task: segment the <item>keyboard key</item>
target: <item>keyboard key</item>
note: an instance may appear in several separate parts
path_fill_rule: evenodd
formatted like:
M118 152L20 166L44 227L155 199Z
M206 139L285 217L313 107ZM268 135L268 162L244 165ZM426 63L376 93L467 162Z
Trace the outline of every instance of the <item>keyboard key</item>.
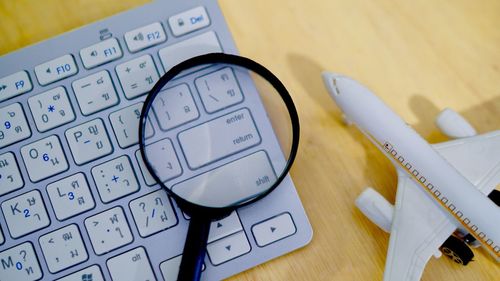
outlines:
M172 258L161 263L160 265L160 269L163 277L165 281L176 281L177 279L181 261L182 259L182 255L178 255L178 256ZM206 267L204 262L202 266L202 271L204 271Z
M167 138L151 144L146 147L146 153L148 160L152 167L153 167L162 171L157 175L163 183L164 182L171 179L181 175L182 173L182 169L179 163L178 158L172 144L171 140ZM149 152L151 150L154 152Z
M57 219L61 221L77 215L93 208L94 208L95 204L86 179L84 173L78 173L73 175L52 183L47 186L47 191L51 203L56 215Z
M58 137L54 135L45 138L24 146L21 149L21 153L29 176L32 182L37 182L65 171L69 168L65 155Z
M210 259L213 265L219 265L230 260L243 255L251 251L251 247L243 230L239 232L225 238L218 240L207 245L207 252Z
M94 265L89 267L88 267L81 270L73 273L62 278L55 280L58 281L104 281L104 278L100 269L98 265Z
M93 167L91 171L101 199L105 204L115 200L135 192L139 190L139 185L129 159L126 155L120 157L97 166Z
M222 52L222 49L217 38L216 34L212 31L210 31L175 44L168 46L164 48L159 51L159 55L163 65L165 72L166 72L171 68L181 62L192 57L204 54L218 52Z
M196 87L199 93L205 108L208 113L212 113L243 101L243 97L238 83L232 69L228 67L222 69L196 79L195 82Z
M133 145L139 143L139 135L138 131L141 112L144 103L141 102L122 109L116 112L111 113L109 117L114 132L120 147L125 148ZM153 128L149 119L146 125L146 138L150 138L154 133Z
M2 245L5 241L2 230L0 227L0 245Z
M162 26L159 22L157 22L135 29L125 33L124 37L129 50L133 53L138 51L158 44L167 40L166 35Z
M190 168L195 169L240 151L247 149L260 143L261 139L249 110L245 108L237 111L207 122L179 133L178 138L187 161ZM200 139L206 139L210 137L210 141L203 142L199 142Z
M98 118L90 121L67 130L65 134L68 143L76 164L81 165L105 156L110 154L114 151L110 141L102 120Z
M208 243L215 241L232 234L237 232L243 230L242 226L237 213L234 210L230 215L220 220L212 222L208 239Z
M0 277L4 280L18 280L29 281L40 280L43 276L38 259L34 251L33 246L29 241L0 252L0 260L2 265L0 268Z
M79 71L75 63L73 56L68 54L39 65L35 66L35 73L39 83L43 86L74 75Z
M180 36L187 33L200 29L209 25L210 24L210 20L208 16L204 7L200 6L195 8L194 8L176 15L172 16L168 19L169 24L172 30L172 33L176 36Z
M25 71L20 71L13 74L0 78L0 102L8 99L22 94L30 91L33 87L31 81L27 72Z
M85 225L95 252L98 256L108 252L130 243L133 241L133 237L123 211L121 207L116 207L85 219Z
M80 55L85 68L89 69L106 63L117 59L123 56L122 51L117 39L115 38L110 38L80 50Z
M19 169L18 164L13 153L9 152L0 155L0 196L10 192L21 188L25 185Z
M3 202L1 206L10 233L13 238L17 238L45 227L50 224L50 220L47 214L43 200L38 190L34 190Z
M42 236L39 239L40 245L45 259L50 272L55 273L72 266L83 262L88 259L88 255L78 228L76 224L72 224Z
M64 87L59 87L29 98L28 101L29 106L39 132L44 132L59 126L73 121L75 117L72 107L68 98L66 90Z
M21 105L19 103L15 103L5 107L0 108L0 118L1 122L0 127L0 148L7 146L14 143L25 139L31 136L31 131L29 127Z
M265 152L261 150L252 154L239 159L214 169L176 184L172 186L173 191L182 198L190 198L200 202L207 206L218 207L230 205L241 200L243 198L248 198L267 190L271 184L275 182L275 176L274 171ZM198 194L196 198L192 197L192 194ZM209 196L216 194L220 196ZM198 191L202 188L203 192ZM245 170L245 173L240 172Z
M151 56L149 55L145 55L116 66L116 71L126 98L131 99L142 95L150 91L153 86L159 79L159 75Z
M255 238L257 245L261 247L265 246L282 239L292 235L296 232L296 228L292 218L289 213L284 213L268 219L252 226L252 232Z
M187 84L181 84L171 88L164 90L158 94L153 104L153 111L161 129L165 131L176 127L196 119L199 117L199 113Z
M145 250L143 247L139 247L109 259L107 262L107 266L109 270L112 280L129 281L152 281L156 280L152 269L150 263L149 259Z
M139 232L142 237L146 237L176 225L178 221L169 199L165 190L161 189L160 190L138 198L130 202L129 204L135 223L138 228Z
M149 186L152 186L156 184L156 182L155 180L149 172L146 167L141 155L140 150L137 150L135 154L138 163L142 174L146 184Z
M109 73L106 71L101 71L81 79L77 80L72 83L73 90L77 99L82 114L86 116L110 107L119 103L119 100Z

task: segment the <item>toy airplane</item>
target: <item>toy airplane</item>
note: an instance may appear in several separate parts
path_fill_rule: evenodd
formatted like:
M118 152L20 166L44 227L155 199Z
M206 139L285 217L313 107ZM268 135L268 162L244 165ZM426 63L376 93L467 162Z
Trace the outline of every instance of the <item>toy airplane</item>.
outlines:
M429 144L379 99L367 89L352 79L331 73L323 73L324 82L331 96L344 113L347 121L355 124L396 166L398 177L398 188L394 207L374 189L368 188L356 199L356 205L367 217L384 230L391 233L384 274L384 281L420 280L426 264L433 254L436 258L441 256L439 249L459 263L467 264L474 255L464 242L474 245L481 244L496 260L500 262L500 224L499 192L494 188L500 184L500 130L477 136L473 127L457 113L449 109L443 111L437 119L437 123L443 133L455 140L433 145Z

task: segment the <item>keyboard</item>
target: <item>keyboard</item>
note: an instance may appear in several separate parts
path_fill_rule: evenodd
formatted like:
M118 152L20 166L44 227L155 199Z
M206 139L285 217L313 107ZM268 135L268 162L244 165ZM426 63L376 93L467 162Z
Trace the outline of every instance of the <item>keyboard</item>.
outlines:
M0 57L0 280L62 280L66 281L131 280L176 280L189 219L148 173L140 156L137 131L140 113L147 93L166 70L189 57L212 52L238 53L216 1L170 0L153 2ZM312 230L291 178L287 177L281 185L268 196L254 204L240 208L224 219L212 223L202 275L202 280L221 280L306 245L312 239ZM204 120L214 120L232 112L248 110L239 102L217 105L203 100L195 87L185 87L187 101L201 118L178 117L182 122L178 130L194 128ZM186 157L179 148L178 139L174 138L164 145L173 152L172 182L188 173L194 175L201 170L187 165ZM150 119L149 137L162 125Z

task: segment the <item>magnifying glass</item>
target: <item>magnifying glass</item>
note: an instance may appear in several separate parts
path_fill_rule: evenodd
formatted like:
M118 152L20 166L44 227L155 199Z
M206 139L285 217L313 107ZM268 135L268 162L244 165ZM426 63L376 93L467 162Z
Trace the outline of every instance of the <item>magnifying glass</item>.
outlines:
M183 212L191 217L178 276L178 280L200 280L211 221L224 218L237 208L250 204L264 197L277 187L286 176L296 155L299 139L299 125L298 116L291 97L279 79L263 66L247 58L221 53L212 53L191 58L173 67L157 82L147 97L141 113L139 133L140 151L147 169L158 184L166 190Z

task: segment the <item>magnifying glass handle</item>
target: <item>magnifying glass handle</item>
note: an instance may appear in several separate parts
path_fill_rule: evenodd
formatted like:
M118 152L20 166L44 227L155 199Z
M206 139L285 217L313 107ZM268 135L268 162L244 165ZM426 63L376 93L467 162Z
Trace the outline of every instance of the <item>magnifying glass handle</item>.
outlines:
M191 219L185 244L177 281L197 281L201 279L202 268L206 252L206 248L210 227L211 221L203 217L193 216Z

